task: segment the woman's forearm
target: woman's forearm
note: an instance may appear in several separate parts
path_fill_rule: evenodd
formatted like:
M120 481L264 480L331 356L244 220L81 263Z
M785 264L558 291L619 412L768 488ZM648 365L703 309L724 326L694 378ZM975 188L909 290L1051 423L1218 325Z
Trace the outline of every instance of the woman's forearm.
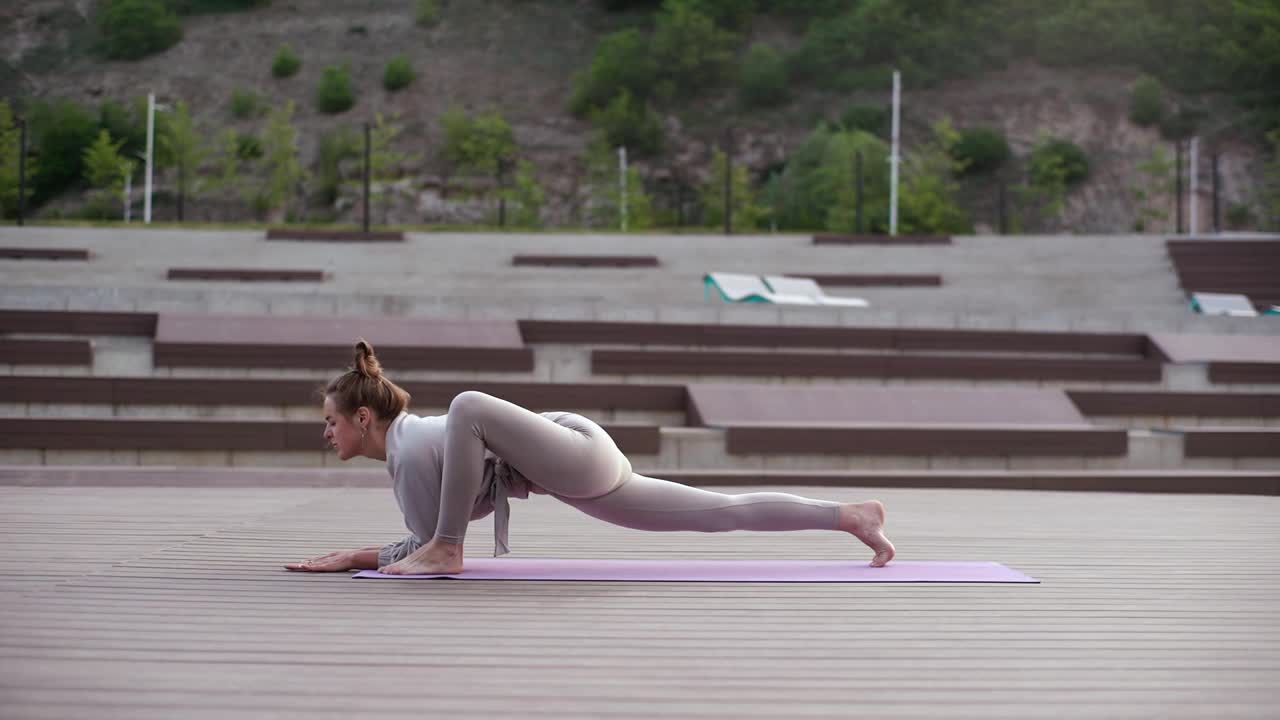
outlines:
M351 562L353 569L368 570L375 570L379 568L379 553L380 547L376 547L357 550L352 552L352 560Z

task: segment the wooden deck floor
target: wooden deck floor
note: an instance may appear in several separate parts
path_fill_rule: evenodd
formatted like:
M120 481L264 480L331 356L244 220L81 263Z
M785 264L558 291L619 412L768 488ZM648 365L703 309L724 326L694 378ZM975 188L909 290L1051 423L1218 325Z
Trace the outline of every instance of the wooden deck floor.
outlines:
M796 489L802 494L838 499L881 498L889 506L889 531L902 559L993 560L1040 578L1042 585L690 584L352 581L345 575L288 574L280 563L336 549L395 540L403 530L390 490L358 487L6 487L0 493L0 718L208 718L771 717L1191 718L1274 717L1280 696L1280 498L1017 491ZM512 542L516 557L869 558L860 544L834 533L700 535L644 533L608 526L541 496L513 504ZM492 548L489 520L472 525L467 554L484 555Z

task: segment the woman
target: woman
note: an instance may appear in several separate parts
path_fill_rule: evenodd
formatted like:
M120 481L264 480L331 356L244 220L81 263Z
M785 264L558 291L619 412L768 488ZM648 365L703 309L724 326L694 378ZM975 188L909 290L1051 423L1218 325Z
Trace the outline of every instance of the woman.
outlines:
M882 567L894 557L894 548L882 532L885 514L880 501L844 504L773 492L725 495L633 473L630 463L599 425L580 415L563 412L535 413L492 396L473 391L461 393L452 402L446 416L420 417L405 412L410 395L384 376L371 346L361 339L355 346L354 368L332 380L324 390L325 438L343 461L358 456L386 461L398 502L411 535L396 543L332 553L285 567L297 571L335 571L376 568L386 574L456 574L463 571L463 544L468 522L494 512L496 556L507 553L508 496L527 498L529 493L548 494L592 516L622 526L643 530L719 532L737 530L773 531L819 529L849 532L876 552L871 567Z

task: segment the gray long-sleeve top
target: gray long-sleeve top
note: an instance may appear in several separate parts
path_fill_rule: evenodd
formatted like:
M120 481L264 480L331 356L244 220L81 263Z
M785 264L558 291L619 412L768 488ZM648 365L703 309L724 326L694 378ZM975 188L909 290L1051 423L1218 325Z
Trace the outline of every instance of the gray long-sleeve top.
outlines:
M387 469L392 479L394 493L410 535L399 541L381 547L378 556L379 566L384 566L408 556L435 535L439 511L447 415L422 417L402 412L388 426L386 438ZM491 452L485 451L483 479L470 518L474 520L495 513L495 557L508 553L507 532L509 517L508 497L527 498L530 493L541 494L545 492ZM561 413L545 413L552 417Z

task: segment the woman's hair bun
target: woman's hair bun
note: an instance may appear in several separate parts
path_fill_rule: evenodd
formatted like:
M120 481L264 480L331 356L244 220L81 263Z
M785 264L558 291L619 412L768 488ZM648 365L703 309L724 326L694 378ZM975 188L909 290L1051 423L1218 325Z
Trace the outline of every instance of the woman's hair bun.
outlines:
M382 369L370 343L362 338L354 345L354 371L361 375L374 379L380 379L382 375Z

